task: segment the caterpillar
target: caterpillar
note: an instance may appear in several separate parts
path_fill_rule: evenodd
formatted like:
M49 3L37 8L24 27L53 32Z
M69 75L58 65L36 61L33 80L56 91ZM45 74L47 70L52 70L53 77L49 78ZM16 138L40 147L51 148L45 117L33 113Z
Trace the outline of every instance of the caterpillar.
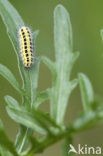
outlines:
M30 68L33 64L34 63L33 48L32 35L31 31L28 27L24 26L20 27L20 28L18 32L19 38L19 44L21 57L24 67Z

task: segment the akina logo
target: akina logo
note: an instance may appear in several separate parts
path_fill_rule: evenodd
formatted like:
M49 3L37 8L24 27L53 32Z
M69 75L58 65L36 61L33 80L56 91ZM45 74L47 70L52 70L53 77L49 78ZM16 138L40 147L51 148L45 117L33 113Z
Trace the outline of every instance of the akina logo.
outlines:
M88 155L86 154L91 155L91 154L94 155L101 155L102 154L102 150L101 147L97 146L99 147L90 147L86 145L82 146L79 144L78 145L77 149L75 149L75 148L72 144L68 145L70 146L70 148L68 152L68 154L72 152L73 153L83 155Z

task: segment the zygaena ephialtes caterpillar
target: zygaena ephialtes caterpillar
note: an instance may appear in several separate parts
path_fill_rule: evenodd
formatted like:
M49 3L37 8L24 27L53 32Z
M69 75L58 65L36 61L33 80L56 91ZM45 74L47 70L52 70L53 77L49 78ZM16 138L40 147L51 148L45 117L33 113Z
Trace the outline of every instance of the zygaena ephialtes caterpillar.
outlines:
M27 67L28 68L32 66L34 61L33 50L33 46L32 35L31 31L28 27L24 26L20 27L20 28L18 32L19 38L19 43L21 56L24 67Z

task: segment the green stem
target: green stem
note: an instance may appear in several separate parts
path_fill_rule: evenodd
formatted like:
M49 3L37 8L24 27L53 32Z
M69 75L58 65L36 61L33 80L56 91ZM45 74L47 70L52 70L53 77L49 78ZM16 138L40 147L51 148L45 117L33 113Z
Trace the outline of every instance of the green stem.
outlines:
M50 137L52 136L49 136L41 142L37 144L37 147L36 145L34 149L34 145L30 151L30 154L39 153L43 152L45 149L54 144L60 141L61 140L71 136L72 135L74 136L75 134L85 130L91 128L95 125L97 124L102 120L103 120L102 116L98 118L98 114L96 114L93 112L89 112L85 114L83 114L85 115L79 118L70 126L61 131L58 135L54 136Z

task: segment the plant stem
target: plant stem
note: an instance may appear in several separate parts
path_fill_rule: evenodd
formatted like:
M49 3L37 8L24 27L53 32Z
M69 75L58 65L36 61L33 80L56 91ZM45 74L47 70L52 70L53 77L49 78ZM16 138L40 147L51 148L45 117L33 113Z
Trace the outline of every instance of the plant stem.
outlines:
M54 136L50 137L52 136L49 136L41 142L37 144L37 147L36 145L34 149L34 145L33 147L30 151L30 154L39 153L43 152L45 149L54 144L63 139L71 136L72 134L74 138L74 136L75 134L85 130L91 128L95 125L99 123L103 118L102 117L98 118L98 114L96 114L93 112L87 112L89 113L85 114L81 117L76 120L71 126L67 127L65 127L65 129L61 131L58 135ZM80 125L78 126L77 127L77 122Z

